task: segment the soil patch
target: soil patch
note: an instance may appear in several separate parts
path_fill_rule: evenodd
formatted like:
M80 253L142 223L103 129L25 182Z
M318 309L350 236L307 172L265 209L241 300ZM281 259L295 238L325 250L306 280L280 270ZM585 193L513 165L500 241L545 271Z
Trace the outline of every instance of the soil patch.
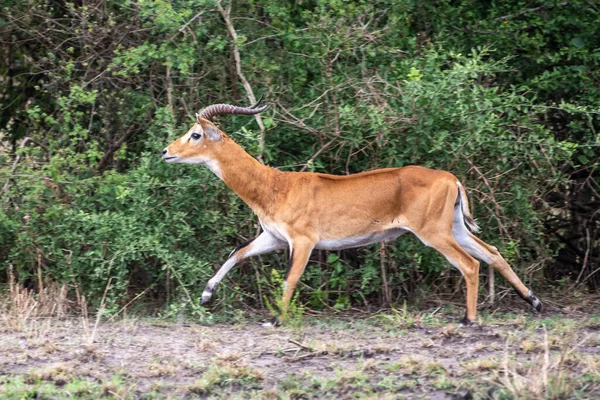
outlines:
M512 315L494 318L480 326L464 327L442 320L437 325L405 327L383 318L336 319L327 317L305 318L302 327L265 328L254 322L246 322L233 325L205 325L143 320L131 320L102 324L96 330L94 343L90 344L90 332L85 330L80 319L28 321L25 330L0 332L0 375L3 383L0 394L9 397L19 392L47 390L69 398L61 389L77 383L85 388L79 392L79 399L98 395L127 398L154 397L273 398L410 398L452 399L467 398L510 398L512 392L522 390L530 399L551 389L586 398L600 396L600 334L597 320L593 318L564 319L539 319Z

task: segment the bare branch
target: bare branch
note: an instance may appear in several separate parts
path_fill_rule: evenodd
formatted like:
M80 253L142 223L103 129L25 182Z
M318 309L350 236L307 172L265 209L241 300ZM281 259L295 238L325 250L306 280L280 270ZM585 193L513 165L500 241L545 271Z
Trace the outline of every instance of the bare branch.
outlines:
M222 0L217 1L217 8L224 20L229 33L232 39L233 53L236 66L236 71L245 89L248 98L251 104L256 104L256 98L252 88L245 76L242 70L242 66L238 43L238 36L230 16L232 4L233 0L228 4L225 10L222 5ZM265 140L265 133L266 129L262 120L262 118L259 114L255 114L254 117L260 129L259 148L259 154L256 159L263 163L263 159Z
M96 171L99 172L103 171L107 166L112 157L116 151L120 148L123 143L131 137L137 132L134 128L136 124L132 124L126 133L122 137L118 139L116 143L107 151L99 162L96 168Z
M526 9L517 13L511 14L504 16L496 18L496 20L504 20L514 18L525 14L528 13L539 11L544 9L548 9L558 7L562 7L567 5L569 4L568 0L563 2L556 5L544 5L532 8Z

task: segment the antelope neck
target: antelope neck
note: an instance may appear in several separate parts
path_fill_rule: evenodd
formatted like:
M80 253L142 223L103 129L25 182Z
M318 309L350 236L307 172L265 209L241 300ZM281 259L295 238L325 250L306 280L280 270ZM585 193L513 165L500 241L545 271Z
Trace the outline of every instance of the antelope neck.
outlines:
M226 146L219 160L219 168L221 172L224 183L229 187L260 216L268 214L272 207L274 201L275 183L276 175L281 174L280 171L264 165L259 162L234 142L230 139L226 139Z

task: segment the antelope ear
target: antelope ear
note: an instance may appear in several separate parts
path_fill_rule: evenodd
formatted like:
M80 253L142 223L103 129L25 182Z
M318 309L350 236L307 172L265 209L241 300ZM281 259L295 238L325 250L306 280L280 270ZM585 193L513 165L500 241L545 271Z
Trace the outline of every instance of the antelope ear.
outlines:
M197 114L197 120L201 127L203 131L210 140L215 141L220 140L222 137L217 127L213 124L209 120L202 118Z

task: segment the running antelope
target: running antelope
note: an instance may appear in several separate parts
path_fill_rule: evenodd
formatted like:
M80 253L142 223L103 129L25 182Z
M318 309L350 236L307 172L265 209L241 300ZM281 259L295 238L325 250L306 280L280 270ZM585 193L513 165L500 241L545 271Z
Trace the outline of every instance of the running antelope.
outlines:
M475 322L476 315L479 273L479 260L489 264L507 280L521 297L539 312L543 305L522 282L494 246L487 244L472 233L478 231L478 226L470 215L465 189L454 175L448 172L417 166L381 169L345 176L303 172L283 172L261 164L212 123L211 118L221 114L238 114L253 115L266 110L268 106L258 107L261 100L250 107L240 107L224 104L209 105L196 115L196 122L187 133L164 149L161 156L168 163L204 164L249 205L260 221L262 233L251 241L237 247L207 285L202 296L202 304L208 302L216 286L233 267L243 259L279 249L289 248L290 257L284 283L283 306L285 311L313 249L337 250L390 241L407 232L413 233L427 246L434 248L463 274L466 284L466 313L463 324Z

